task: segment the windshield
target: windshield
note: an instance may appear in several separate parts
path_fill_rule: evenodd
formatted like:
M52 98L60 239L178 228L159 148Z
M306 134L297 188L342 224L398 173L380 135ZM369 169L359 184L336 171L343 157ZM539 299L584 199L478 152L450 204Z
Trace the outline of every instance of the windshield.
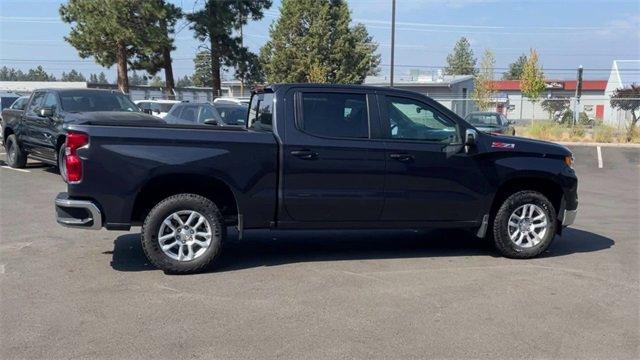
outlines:
M61 106L64 111L71 112L85 112L108 111L139 112L139 108L126 96L118 92L102 91L62 91L60 94Z
M224 123L228 125L244 125L247 117L248 111L248 106L236 105L220 105L216 104L215 106L223 120Z
M498 115L492 114L470 114L466 120L470 123L477 126L499 126L500 124L498 119Z

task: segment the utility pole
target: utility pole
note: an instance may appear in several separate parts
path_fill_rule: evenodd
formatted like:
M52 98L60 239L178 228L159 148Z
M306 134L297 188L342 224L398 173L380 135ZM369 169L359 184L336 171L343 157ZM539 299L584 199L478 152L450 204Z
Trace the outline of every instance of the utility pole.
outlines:
M577 77L576 90L575 97L574 112L574 116L573 120L574 126L577 125L579 105L582 92L583 78L583 67L584 66L580 65L577 71Z
M394 61L395 39L395 18L396 4L396 0L392 0L392 11L391 34L391 48L390 71L390 87L394 87Z

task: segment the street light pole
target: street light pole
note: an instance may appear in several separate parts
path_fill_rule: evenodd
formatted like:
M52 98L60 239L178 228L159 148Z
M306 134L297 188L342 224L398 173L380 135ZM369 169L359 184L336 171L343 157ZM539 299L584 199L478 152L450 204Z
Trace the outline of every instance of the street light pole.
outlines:
M390 87L393 87L394 83L394 61L395 39L395 18L396 0L392 0L392 10L391 33L391 48L390 71Z

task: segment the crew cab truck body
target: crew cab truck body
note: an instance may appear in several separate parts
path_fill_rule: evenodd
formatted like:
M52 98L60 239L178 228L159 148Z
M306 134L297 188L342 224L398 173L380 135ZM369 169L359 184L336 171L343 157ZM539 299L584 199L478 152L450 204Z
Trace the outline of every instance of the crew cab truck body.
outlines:
M65 125L83 123L125 121L129 123L148 122L162 125L163 121L144 113L123 94L108 90L86 89L41 89L33 91L24 109L7 109L3 111L2 136L7 155L7 164L12 167L19 168L24 167L28 156L48 164L58 166L62 169L63 145L66 140L66 132Z
M198 272L213 263L224 240L226 226L237 225L241 236L244 229L345 229L470 228L480 237L492 236L502 255L518 258L534 257L546 249L562 227L572 223L577 210L577 179L572 168L572 155L565 147L551 143L479 133L465 121L430 98L416 93L378 87L295 84L270 86L252 96L246 128L215 126L121 126L67 125L67 130L83 139L67 151L80 166L80 177L55 199L58 222L65 226L97 229L128 230L131 226L142 225L142 245L151 262L168 272Z

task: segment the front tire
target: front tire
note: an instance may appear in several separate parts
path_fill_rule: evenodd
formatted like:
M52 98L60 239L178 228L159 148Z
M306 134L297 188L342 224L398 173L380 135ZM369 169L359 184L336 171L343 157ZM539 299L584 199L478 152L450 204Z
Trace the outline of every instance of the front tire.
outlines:
M202 196L194 194L179 194L167 198L159 203L150 211L143 224L141 239L143 249L150 262L160 269L168 273L181 274L196 273L201 272L213 264L219 254L226 235L226 229L222 215L215 204L210 200Z
M15 134L10 134L7 138L5 145L6 155L6 161L9 166L13 168L25 168L27 161L27 155L23 152L18 143L17 138Z
M499 252L506 257L522 259L538 256L548 248L554 239L556 231L556 213L552 203L541 193L534 191L520 191L511 195L503 202L494 218L493 225L493 236L495 245Z

